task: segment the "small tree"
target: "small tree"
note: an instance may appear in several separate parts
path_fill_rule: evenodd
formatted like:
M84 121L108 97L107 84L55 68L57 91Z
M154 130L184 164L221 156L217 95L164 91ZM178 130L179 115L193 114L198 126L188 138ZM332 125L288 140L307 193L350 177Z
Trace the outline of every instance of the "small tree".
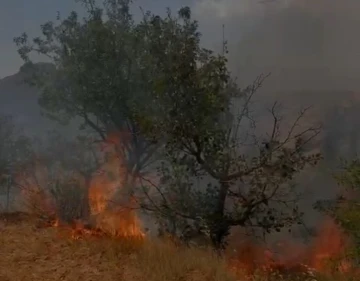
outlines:
M316 203L315 208L321 211L335 220L339 225L349 236L353 245L347 252L350 258L354 261L357 266L360 262L360 254L359 250L360 240L360 169L360 159L355 159L351 161L343 161L340 171L336 172L334 176L341 189L336 198L331 200L319 201Z
M49 146L47 150L46 157L48 167L58 165L65 177L66 181L61 184L58 182L53 185L51 191L54 198L58 204L58 208L66 208L78 211L75 218L70 216L69 220L80 219L84 221L88 221L90 216L89 193L90 184L95 172L99 170L103 162L101 153L99 152L98 145L95 141L87 136L78 136L76 140L69 140L54 132L49 135Z
M0 115L0 120L0 186L0 190L6 193L7 198L6 201L6 209L9 210L9 204L11 189L14 185L15 178L18 170L20 169L22 164L28 160L31 156L31 144L30 139L21 134L21 132L14 124L11 116Z
M267 232L289 226L298 221L302 213L297 208L291 183L295 175L304 169L307 164L314 165L320 159L320 155L306 153L306 146L319 132L319 126L301 128L300 122L308 109L302 110L286 133L280 130L284 120L279 113L277 102L270 110L269 132L264 136L258 136L255 131L256 123L251 111L252 97L262 85L266 76L259 76L254 83L245 89L239 89L226 67L227 61L223 55L218 55L200 46L200 36L197 22L191 19L191 12L189 8L184 8L174 17L169 10L167 17L163 18L148 13L139 27L147 43L148 57L153 60L157 66L156 73L152 79L154 97L151 106L153 114L144 117L152 136L162 136L165 140L165 157L160 170L160 182L149 189L144 189L146 196L143 207L163 216L204 223L214 246L220 249L232 226L258 227ZM152 189L159 197L154 198ZM158 40L151 40L154 36Z
M28 206L31 210L46 218L55 216L59 219L65 222L72 222L76 220L88 221L90 217L89 190L92 178L103 162L100 154L97 148L97 144L87 137L81 136L74 140L67 139L57 132L50 132L47 141L40 143L41 148L25 166L19 174L17 184L24 192L26 196Z

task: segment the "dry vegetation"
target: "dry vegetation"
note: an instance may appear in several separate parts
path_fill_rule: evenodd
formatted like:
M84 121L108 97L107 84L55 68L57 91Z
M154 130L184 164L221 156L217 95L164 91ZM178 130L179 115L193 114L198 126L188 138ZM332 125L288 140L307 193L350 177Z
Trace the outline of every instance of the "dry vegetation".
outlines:
M0 245L2 253L0 257L0 281L15 280L24 280L28 281L37 280L93 280L122 280L126 281L139 280L155 281L186 280L216 280L220 281L235 280L226 269L224 263L202 250L178 248L169 243L157 241L141 243L137 241L92 238L77 240L72 239L68 229L50 228L42 228L36 227L36 222L24 216L2 216L1 221Z
M0 242L2 253L0 257L0 281L24 280L28 281L37 280L106 280L136 281L140 280L153 281L224 281L247 280L244 276L238 277L230 270L225 262L204 249L193 249L177 246L170 242L155 240L117 239L109 237L84 236L80 239L74 239L71 234L71 227L40 227L36 220L26 215L17 213L0 216L1 229ZM300 273L287 277L274 273L266 277L262 276L252 276L251 281L275 281L282 280L297 281L324 280ZM339 279L332 278L327 280L345 281L354 280L343 277Z

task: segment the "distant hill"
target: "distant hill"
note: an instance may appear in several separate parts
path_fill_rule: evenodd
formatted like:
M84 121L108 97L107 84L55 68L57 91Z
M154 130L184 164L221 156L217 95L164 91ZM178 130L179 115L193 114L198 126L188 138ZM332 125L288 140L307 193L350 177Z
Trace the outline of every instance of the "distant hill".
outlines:
M27 135L41 137L45 135L48 130L55 129L67 134L75 134L76 130L76 126L62 126L51 120L41 114L41 109L38 103L39 92L36 88L29 85L24 81L25 77L25 72L19 69L19 72L13 75L0 79L0 113L3 114L12 115L14 119L14 123L22 128ZM49 67L49 64L40 63L40 66L45 67Z
M294 115L304 106L313 106L306 120L307 124L318 120L324 124L323 142L321 146L325 143L341 143L344 147L352 145L349 149L353 152L357 151L357 132L360 127L360 112L359 108L360 94L353 91L328 90L316 90L278 91L273 91L271 86L265 81L264 87L255 99L262 104L269 104L276 100L280 101L284 106L289 116ZM0 79L0 113L12 115L17 126L21 126L26 134L34 136L44 136L48 130L56 129L66 134L72 135L76 135L77 131L77 127L74 123L70 126L63 126L49 119L41 114L41 109L38 103L39 91L35 88L29 85L24 81L27 70L22 68L19 72L13 75ZM46 63L39 63L36 67L51 67L51 65Z

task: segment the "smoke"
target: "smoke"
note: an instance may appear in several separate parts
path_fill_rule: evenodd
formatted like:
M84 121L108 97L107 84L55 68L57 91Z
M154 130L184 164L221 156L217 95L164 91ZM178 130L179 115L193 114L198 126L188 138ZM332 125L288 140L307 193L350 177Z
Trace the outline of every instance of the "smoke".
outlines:
M360 40L358 34L360 27L360 20L358 16L360 5L360 0L193 0L191 6L194 16L200 23L200 29L203 34L203 45L221 52L223 36L229 42L229 61L231 70L237 77L241 86L245 86L252 82L256 76L262 73L271 73L258 97L262 101L267 102L278 98L285 103L291 102L298 109L303 105L313 105L315 110L320 114L323 108L337 106L348 92L356 92L360 87L359 75L360 47ZM330 178L314 170L307 174L302 186L315 187L304 200L307 202L324 194L328 196L334 185ZM326 130L330 131L334 128L341 128L335 133L330 135L328 142L333 144L335 139L344 138L341 129L345 128L344 123L328 113L324 114L331 124L326 126ZM157 10L144 6L155 12ZM138 5L142 5L143 1L139 1ZM225 26L223 35L222 24Z
M242 83L247 84L257 75L262 72L273 72L267 88L267 92L297 91L301 90L312 91L329 91L356 90L360 87L358 80L360 52L360 40L357 34L360 26L360 22L357 13L360 7L360 2L355 0L287 0L245 0L241 1L231 0L198 0L194 6L194 11L200 23L206 44L219 50L222 35L221 26L225 23L225 37L229 42L231 67Z
M323 139L319 144L322 151L325 144L344 144L345 149L355 150L359 144L359 138L351 143L347 140L349 132L354 131L358 117L354 110L355 101L359 98L360 81L358 77L360 73L360 37L357 32L360 28L360 19L358 15L360 1L353 0L208 0L197 0L193 6L194 16L199 22L205 46L221 52L223 35L228 42L230 68L241 86L246 86L262 73L271 73L257 97L257 101L266 106L278 99L295 113L303 106L313 106L313 113L306 121L321 121L324 125ZM332 196L337 188L332 178L329 162L329 155L325 155L325 165L308 173L299 179L299 189L306 193L301 204L307 210L311 210L311 204L317 199ZM344 154L340 151L333 153L330 158L337 159ZM312 211L306 221L316 221ZM339 108L348 117L338 118ZM345 109L344 102L352 104ZM222 25L226 26L223 34Z

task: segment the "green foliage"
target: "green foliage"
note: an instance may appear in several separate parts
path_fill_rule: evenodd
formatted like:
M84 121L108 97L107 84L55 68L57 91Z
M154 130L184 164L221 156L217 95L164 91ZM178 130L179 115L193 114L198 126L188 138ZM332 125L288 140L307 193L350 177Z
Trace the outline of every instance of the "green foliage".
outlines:
M215 54L211 51L200 47L200 35L197 22L192 20L190 10L185 8L180 10L177 17L171 16L170 10L164 19L147 13L138 30L146 40L146 48L153 65L156 66L156 72L152 75L153 97L154 103L150 106L156 109L154 116L145 116L152 119L152 131L157 134L166 131L167 143L175 145L177 140L177 136L192 134L195 129L200 135L213 135L213 132L209 131L213 123L218 123L219 114L228 106L229 98L225 93L230 84L229 79L229 74L226 67L226 58Z
M319 154L306 154L304 147L319 133L319 127L306 128L303 132L295 130L306 111L301 112L288 133L280 133L280 117L276 111L276 103L271 111L272 123L267 149L259 146L260 139L245 124L254 125L249 106L252 97L261 86L266 76L260 76L252 85L242 90L238 88L226 67L227 61L225 57L200 47L200 35L197 30L197 22L192 20L189 12L184 19L182 10L177 18L173 18L170 13L164 18L147 16L144 21L144 37L157 38L148 45L151 55L157 66L157 73L153 76L155 104L151 104L154 113L145 117L152 136L164 136L166 160L161 168L162 185L157 187L162 213L173 213L186 220L198 221L201 217L208 223L214 244L219 244L228 233L230 227L236 225L261 227L266 231L277 230L296 222L301 213L295 205L289 210L288 200L293 190L288 184L294 175L304 169L307 164L315 164L321 158ZM252 157L240 152L247 146L259 147L258 156ZM196 186L194 180L209 181L208 189L200 188L204 181ZM239 114L234 114L233 109L235 102L240 104ZM286 212L275 207L274 203L287 208ZM181 41L174 40L175 34L182 34ZM159 211L158 207L147 206L148 209Z
M266 137L256 136L255 131L256 122L252 116L250 107L252 98L267 76L260 76L248 88L240 89L227 68L227 58L201 47L197 21L192 19L191 10L187 7L183 8L174 16L169 9L163 18L146 11L140 23L135 23L129 11L130 0L106 0L102 9L95 6L95 1L82 1L88 12L86 18L79 20L75 12L57 24L50 22L42 26L43 36L30 42L25 34L15 39L20 54L31 69L29 53L38 52L51 58L54 68L36 68L34 77L30 76L30 80L43 90L40 103L47 113L56 118L65 118L81 117L86 127L90 128L104 139L108 133L114 131L130 133L131 142L122 143L130 169L142 170L160 146L163 163L159 169L161 182L148 188L141 189L146 196L141 206L164 217L204 222L215 247L220 247L231 226L259 227L267 232L280 229L297 221L301 213L294 202L292 184L293 177L309 164L315 165L321 156L307 154L305 147L319 132L319 127L309 127L302 131L298 129L300 120L306 112L302 110L286 134L280 130L282 118L277 111L276 102L270 112L272 123ZM248 154L247 147L253 147L256 153ZM156 200L151 199L153 193L157 193ZM206 190L201 187L208 183Z
M144 105L149 97L150 90L148 74L149 70L148 63L141 58L145 50L143 41L129 11L129 1L106 1L102 9L98 7L91 1L82 1L87 9L87 15L82 21L74 11L64 20L58 19L58 23L48 22L41 26L43 35L30 41L26 33L14 39L19 49L19 53L26 63L24 70L29 71L28 80L42 91L39 102L47 116L65 123L76 117L80 118L83 122L80 128L89 128L102 139L106 139L108 134L114 132L127 133L131 136L130 141L123 141L121 145L127 151L129 170L133 169L136 163L139 171L144 167L151 157L156 149L156 145L146 140L139 132L137 113L145 110ZM53 66L41 67L31 63L30 56L34 51L50 58Z
M342 228L351 240L351 244L346 252L347 258L351 259L356 265L359 265L360 259L360 253L359 249L360 243L360 188L360 162L358 158L351 161L342 161L342 168L333 175L335 179L341 188L337 197L333 200L321 201L317 202L315 206L319 210L335 219L335 220Z

